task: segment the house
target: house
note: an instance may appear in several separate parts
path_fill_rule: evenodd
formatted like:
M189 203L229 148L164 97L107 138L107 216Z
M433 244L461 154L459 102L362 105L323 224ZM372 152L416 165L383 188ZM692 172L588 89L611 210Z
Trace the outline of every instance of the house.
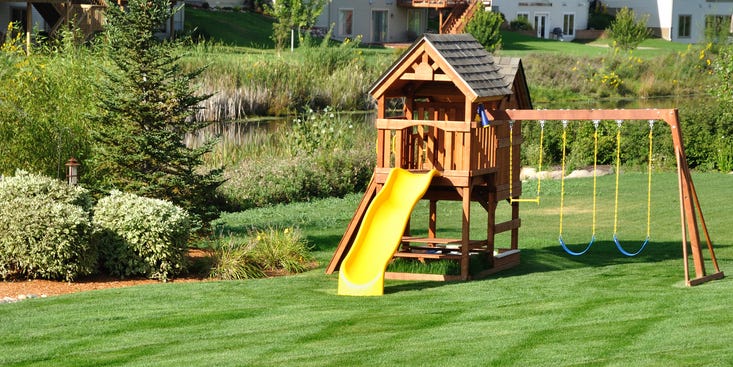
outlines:
M326 4L316 24L318 28L327 29L333 25L333 38L341 40L361 36L362 42L369 43L396 43L411 42L421 35L429 30L428 23L430 18L437 22L437 29L429 29L434 33L444 33L449 34L462 33L463 29L474 12L491 3L490 1L470 0L365 0L358 1L349 0L332 0Z
M538 38L553 38L563 40L572 40L576 38L577 31L586 29L588 22L589 0L540 0L528 1L506 0L492 0L491 11L502 13L508 22L519 19L524 19L532 26Z
M86 0L70 2L58 0L41 0L29 2L20 2L0 0L0 38L0 42L4 39L4 35L10 22L16 22L22 25L25 30L42 32L52 36L60 27L68 22L74 22L74 25L88 36L101 31L104 24L104 11L107 6L105 0ZM184 22L184 12L182 8L167 24L161 25L161 32L167 36L174 32L183 30ZM173 6L177 6L178 2L173 2Z
M731 19L733 12L733 1L719 0L606 0L602 2L611 14L625 7L634 11L637 16L648 15L647 25L659 36L666 40L684 43L700 43L706 40L705 33L711 26L723 31L730 31Z

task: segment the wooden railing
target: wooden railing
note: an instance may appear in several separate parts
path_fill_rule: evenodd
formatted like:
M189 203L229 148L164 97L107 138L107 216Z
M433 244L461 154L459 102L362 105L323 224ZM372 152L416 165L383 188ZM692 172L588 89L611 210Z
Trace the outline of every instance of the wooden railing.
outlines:
M442 8L446 8L453 7L458 5L467 3L467 0L399 0L398 5L408 7L423 7Z

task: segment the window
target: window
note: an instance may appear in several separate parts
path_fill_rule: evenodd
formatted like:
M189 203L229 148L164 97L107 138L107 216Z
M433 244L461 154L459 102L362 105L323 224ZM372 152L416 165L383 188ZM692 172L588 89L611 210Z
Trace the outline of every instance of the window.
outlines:
M353 33L352 23L353 21L353 9L339 9L338 23L339 25L338 30L340 36L351 36Z
M574 18L574 13L568 13L563 15L563 35L566 35L573 36L574 34L575 23Z
M427 16L425 9L409 9L407 14L408 20L408 24L407 28L408 34L408 39L412 40L416 39L418 35L422 34L425 28Z
M523 20L527 22L529 25L529 13L523 12L518 12L516 18L518 20Z
M679 15L678 33L678 37L681 38L690 38L691 36L691 22L692 16L690 15Z
M388 10L373 10L372 13L372 42L379 43L387 41L387 18Z

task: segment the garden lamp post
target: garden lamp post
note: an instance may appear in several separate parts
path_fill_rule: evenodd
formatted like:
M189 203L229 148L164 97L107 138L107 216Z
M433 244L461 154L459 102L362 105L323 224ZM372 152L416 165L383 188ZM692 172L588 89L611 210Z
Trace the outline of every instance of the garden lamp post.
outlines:
M73 156L64 164L67 168L67 173L66 175L68 184L72 186L78 184L78 168L80 164Z

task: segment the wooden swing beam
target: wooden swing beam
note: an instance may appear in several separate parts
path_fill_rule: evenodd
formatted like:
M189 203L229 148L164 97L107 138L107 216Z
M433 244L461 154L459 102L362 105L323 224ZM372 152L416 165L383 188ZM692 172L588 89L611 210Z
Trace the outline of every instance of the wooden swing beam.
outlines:
M678 109L623 109L621 110L491 110L487 111L493 121L557 120L664 120L670 127L677 162L680 203L681 232L685 281L686 285L693 286L712 280L724 278L724 273L719 269L712 244L686 158L679 119ZM705 237L709 253L715 272L711 274L706 273L704 260L700 243L700 227ZM688 252L688 245L692 254L695 273L695 278L690 279Z

